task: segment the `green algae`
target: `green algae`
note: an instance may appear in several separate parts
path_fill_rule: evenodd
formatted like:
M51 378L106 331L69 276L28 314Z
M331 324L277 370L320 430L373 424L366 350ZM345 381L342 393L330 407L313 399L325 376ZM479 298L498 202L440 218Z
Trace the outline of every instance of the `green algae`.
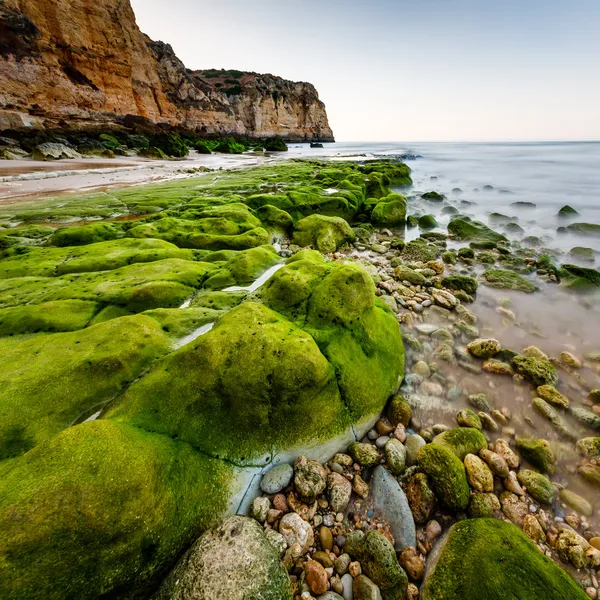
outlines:
M49 241L51 245L60 247L84 245L107 240L114 240L122 235L120 228L114 224L108 223L94 223L83 226L75 226L60 228L54 234L50 236Z
M484 241L499 242L508 240L505 236L494 231L482 223L475 221L468 221L463 218L457 217L450 221L447 228L449 233L456 239L461 241L468 240Z
M486 285L493 288L518 291L528 293L532 293L538 290L538 287L527 279L515 272L498 269L488 269L481 277L482 282Z
M9 458L27 450L73 424L80 415L109 401L141 373L150 366L155 358L169 350L168 340L157 322L144 315L113 320L80 331L35 336L28 339L0 338L0 350L4 358L0 367L0 458ZM12 433L13 441L9 450L4 447L4 439ZM14 440L17 431L21 441L18 445Z
M462 427L458 427L443 432L434 438L433 443L443 446L452 452L462 461L467 454L471 454L478 455L481 449L487 448L487 442L485 436L478 430L474 428Z
M11 464L4 470L0 482L0 527L3 533L0 540L0 596L9 600L26 597L56 599L124 595L141 592L166 573L181 550L218 519L226 507L232 471L226 463L199 455L190 445L103 419L70 428Z
M346 242L355 240L355 236L354 232L348 223L340 217L333 217L314 214L301 220L296 225L294 232L293 239L295 243L302 247L311 246L322 252L333 252Z
M518 600L585 600L587 596L569 575L537 549L536 545L532 542L513 524L494 519L472 519L458 522L451 528L434 564L429 566L421 590L421 600L471 600L511 598Z
M406 220L406 209L407 205L405 197L399 194L392 194L380 199L374 206L371 213L371 222L376 225L386 227L394 227L404 225Z

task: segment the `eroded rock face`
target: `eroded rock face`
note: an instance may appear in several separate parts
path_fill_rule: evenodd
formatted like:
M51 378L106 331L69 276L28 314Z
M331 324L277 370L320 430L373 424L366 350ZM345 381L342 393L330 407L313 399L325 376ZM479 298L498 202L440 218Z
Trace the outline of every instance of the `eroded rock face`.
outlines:
M234 134L255 137L281 137L290 141L307 140L333 141L324 106L314 87L309 83L287 81L275 76L236 72L223 73L222 78L206 77L206 72L187 70L168 44L152 41L139 30L129 1L111 0L96 2L89 0L5 0L0 10L0 129L18 129L24 127L85 129L100 129L116 122L132 125L131 116L144 118L153 123L168 123L202 134ZM218 90L214 85L225 78L231 81L232 74L239 83Z

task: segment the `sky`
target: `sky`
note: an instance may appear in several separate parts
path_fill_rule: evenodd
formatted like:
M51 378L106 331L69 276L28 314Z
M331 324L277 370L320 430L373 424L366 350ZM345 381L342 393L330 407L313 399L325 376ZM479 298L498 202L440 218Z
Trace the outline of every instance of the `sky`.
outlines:
M152 38L170 43L181 60L191 69L221 68L270 73L292 80L313 82L325 106L337 141L489 141L522 140L600 140L600 0L289 0L131 0L140 28Z

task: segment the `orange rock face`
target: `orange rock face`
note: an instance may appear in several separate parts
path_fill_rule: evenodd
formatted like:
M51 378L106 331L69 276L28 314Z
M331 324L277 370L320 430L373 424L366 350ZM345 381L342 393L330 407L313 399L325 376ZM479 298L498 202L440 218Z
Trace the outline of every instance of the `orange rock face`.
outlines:
M110 125L132 122L122 119L128 115L143 117L153 123L166 123L202 134L232 134L260 137L279 136L291 141L300 140L333 140L324 105L312 84L290 82L274 76L235 72L187 71L168 44L152 41L138 29L132 8L127 0L5 0L0 5L0 129L35 127L79 129L102 129Z

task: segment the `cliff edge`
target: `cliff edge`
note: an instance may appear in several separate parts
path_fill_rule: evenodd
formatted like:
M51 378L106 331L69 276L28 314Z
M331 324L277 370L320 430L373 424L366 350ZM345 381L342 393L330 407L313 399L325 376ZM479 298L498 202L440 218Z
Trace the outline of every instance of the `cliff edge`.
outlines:
M152 126L164 124L206 136L234 135L255 138L280 137L288 141L334 141L325 108L312 84L302 82L291 82L275 76L235 71L191 71L178 59L170 45L153 41L138 28L129 0L0 0L0 130L29 128L94 131L125 125Z

